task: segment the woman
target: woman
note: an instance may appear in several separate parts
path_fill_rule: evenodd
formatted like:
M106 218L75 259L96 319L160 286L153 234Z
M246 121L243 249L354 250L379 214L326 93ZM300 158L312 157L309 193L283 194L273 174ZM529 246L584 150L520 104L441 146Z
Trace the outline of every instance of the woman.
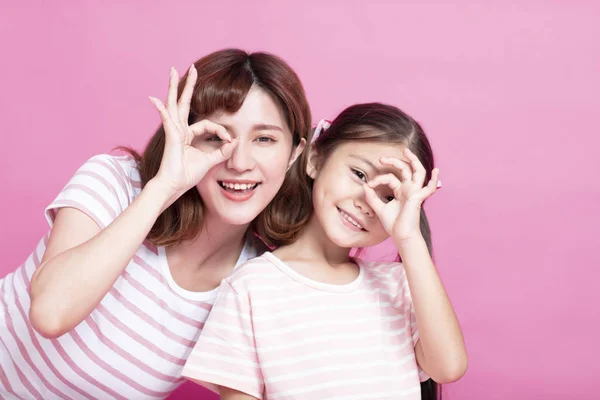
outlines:
M156 98L150 99L161 115L162 125L153 136L143 154L124 157L97 155L85 163L45 211L51 228L25 263L0 281L0 398L103 398L134 399L167 397L182 381L180 373L209 313L219 284L235 266L262 251L257 235L269 245L281 245L294 236L311 201L302 197L306 159L302 153L310 132L310 111L300 81L292 69L279 58L265 53L248 54L239 50L223 50L198 60L178 85L178 73L172 68L166 105Z

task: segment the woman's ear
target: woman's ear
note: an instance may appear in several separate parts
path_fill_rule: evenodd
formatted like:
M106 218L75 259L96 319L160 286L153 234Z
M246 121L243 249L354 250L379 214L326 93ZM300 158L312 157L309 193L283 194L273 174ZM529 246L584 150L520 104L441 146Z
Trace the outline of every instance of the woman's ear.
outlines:
M309 151L307 163L306 172L309 177L313 179L315 179L317 175L318 159L318 155L314 144L313 144L309 147L308 151Z
M288 170L302 153L305 149L306 145L306 141L303 137L299 143L293 150L288 163Z

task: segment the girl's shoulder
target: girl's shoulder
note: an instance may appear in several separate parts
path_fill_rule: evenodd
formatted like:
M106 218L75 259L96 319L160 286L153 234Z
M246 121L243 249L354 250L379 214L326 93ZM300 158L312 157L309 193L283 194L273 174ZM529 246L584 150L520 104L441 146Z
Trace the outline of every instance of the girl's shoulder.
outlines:
M403 264L400 262L384 262L362 261L358 261L358 264L364 269L366 282L371 288L379 290L384 290L386 293L394 298L403 298L406 294L410 295L409 292L408 282Z
M371 261L359 259L356 261L358 265L365 269L365 273L366 272L372 275L383 277L391 276L396 277L405 274L403 265L401 262L393 261L395 262L375 261Z
M246 292L254 285L277 279L281 276L281 272L272 262L269 257L270 252L263 252L263 253L246 261L238 267L225 279L230 286L237 292Z

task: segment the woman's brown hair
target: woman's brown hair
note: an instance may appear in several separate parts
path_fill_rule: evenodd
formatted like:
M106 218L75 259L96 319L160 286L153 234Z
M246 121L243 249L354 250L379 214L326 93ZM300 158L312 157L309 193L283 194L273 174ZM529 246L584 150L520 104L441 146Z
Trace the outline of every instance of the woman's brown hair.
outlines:
M226 49L209 54L194 63L198 76L191 102L189 121L190 125L217 111L232 113L240 109L251 87L256 85L271 95L281 109L293 137L293 147L297 146L303 138L310 142L311 134L311 114L302 84L295 72L281 59L271 54L260 52L250 53L237 49ZM289 169L281 188L277 195L252 223L250 229L269 246L278 246L290 242L305 223L311 208L310 192L306 190L308 182L305 172L307 152L303 152ZM154 245L169 246L196 237L202 227L203 203L197 189L193 187L178 199L158 217L147 238ZM162 124L152 137L141 156L131 149L129 152L137 159L143 187L157 174L162 159L165 142L165 133ZM187 75L180 80L177 96L181 96Z

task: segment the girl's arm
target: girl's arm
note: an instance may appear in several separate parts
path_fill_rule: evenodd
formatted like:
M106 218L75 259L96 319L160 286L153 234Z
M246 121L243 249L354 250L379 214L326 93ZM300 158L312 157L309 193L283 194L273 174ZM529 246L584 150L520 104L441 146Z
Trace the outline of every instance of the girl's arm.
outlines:
M461 328L455 313L428 251L425 241L422 237L408 240L394 240L401 256L408 281L414 307L419 337L415 347L416 358L419 365L434 381L444 384L456 381L464 375L467 367L467 355Z
M463 376L467 367L467 356L462 331L452 306L437 272L420 229L420 218L422 202L436 192L438 185L439 170L433 169L430 182L424 187L426 171L417 157L408 149L403 149L407 161L394 158L381 158L380 163L397 168L401 179L394 174L380 175L364 186L366 199L392 238L401 256L412 298L420 338L415 345L416 358L419 365L433 380L439 383L447 383L455 381ZM380 185L388 186L393 192L394 198L390 202L384 203L373 189Z
M45 337L58 337L70 330L86 318L108 292L143 242L159 215L180 196L199 182L208 170L213 166L229 158L235 146L225 128L206 120L187 126L190 103L197 74L192 65L178 104L177 97L178 75L172 68L166 107L159 99L151 99L160 114L165 132L165 149L159 170L155 178L148 182L136 200L103 230L89 217L81 211L71 208L62 208L58 211L41 264L36 270L32 278L30 289L31 302L30 319L32 326ZM225 145L211 153L205 153L191 146L193 138L206 133L219 135Z
M255 397L250 395L224 386L219 386L220 395L220 399L223 400L259 400Z

